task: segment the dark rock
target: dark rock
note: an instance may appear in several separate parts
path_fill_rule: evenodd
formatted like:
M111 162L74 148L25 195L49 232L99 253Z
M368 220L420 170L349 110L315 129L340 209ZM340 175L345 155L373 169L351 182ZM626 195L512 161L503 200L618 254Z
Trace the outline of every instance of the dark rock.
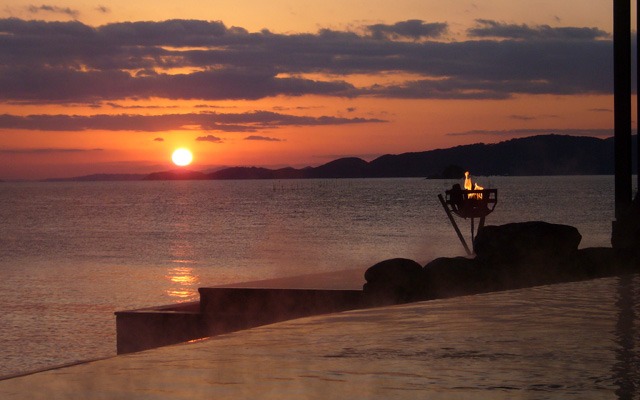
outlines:
M596 278L606 276L611 272L618 269L618 265L616 251L612 248L586 248L577 251L574 273L576 277L587 279Z
M527 287L579 279L587 279L591 276L602 276L602 262L608 257L605 250L587 252L579 259L578 246L582 237L575 227L534 221L534 222L514 223L498 226L487 226L480 230L474 243L477 258L469 259L463 257L451 258L439 258L426 265L424 269L424 294L429 298L437 298ZM594 257L602 261L591 261Z
M412 301L417 299L418 294L422 292L422 275L423 273L421 265L412 260L401 258L396 258L383 261L372 266L365 273L365 280L367 281L363 288L364 292L377 303L400 303Z
M491 271L485 268L481 268L475 260L464 257L446 258L438 258L425 265L423 275L424 282L422 295L427 299L443 298L490 291L496 289L495 280L491 279Z
M612 248L596 247L598 248L586 248L578 250L576 265L581 278L590 279L615 275L638 272L639 270L636 257L629 257L629 253Z
M489 264L523 265L542 264L551 264L560 262L575 255L582 236L575 227L538 221L514 223L498 226L485 226L478 233L474 242L474 249L479 263Z

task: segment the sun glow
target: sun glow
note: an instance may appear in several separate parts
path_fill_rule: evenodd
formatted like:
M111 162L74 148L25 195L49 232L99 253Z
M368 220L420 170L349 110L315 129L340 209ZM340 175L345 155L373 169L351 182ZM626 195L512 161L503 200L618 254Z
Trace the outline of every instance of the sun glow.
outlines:
M191 163L193 157L190 151L186 149L178 149L174 151L172 155L172 159L175 164L179 166L185 166Z

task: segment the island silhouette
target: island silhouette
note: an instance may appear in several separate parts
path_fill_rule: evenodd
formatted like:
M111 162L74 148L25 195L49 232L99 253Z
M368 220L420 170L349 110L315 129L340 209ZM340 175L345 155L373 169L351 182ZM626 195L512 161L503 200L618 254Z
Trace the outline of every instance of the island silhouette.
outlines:
M383 155L369 162L357 157L340 158L316 167L271 169L260 167L230 167L207 173L182 169L144 174L99 174L68 178L53 178L46 181L89 181L140 180L217 180L351 178L414 177L458 179L463 171L472 170L476 176L534 176L557 175L614 175L614 137L603 139L592 137L550 134L511 139L493 144L480 143L426 151ZM636 149L637 135L634 135L632 148ZM634 166L638 156L634 150Z

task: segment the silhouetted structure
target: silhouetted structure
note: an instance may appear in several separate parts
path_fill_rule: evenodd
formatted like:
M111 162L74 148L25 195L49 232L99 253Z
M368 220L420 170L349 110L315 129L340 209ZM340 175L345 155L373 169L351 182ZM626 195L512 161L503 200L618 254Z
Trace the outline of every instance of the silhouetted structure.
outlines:
M440 193L438 197L453 227L468 255L472 254L452 215L455 214L465 219L471 218L471 239L473 244L475 235L474 228L474 219L479 218L478 232L484 225L486 216L494 210L497 203L497 189L480 189L474 190L466 189L462 189L459 184L454 184L453 187L445 192L446 200Z
M617 249L630 252L638 252L638 246L640 242L640 216L639 201L633 202L632 187L632 150L631 127L631 9L629 0L614 0L613 4L614 16L614 87L615 161L615 220L612 227L612 246Z

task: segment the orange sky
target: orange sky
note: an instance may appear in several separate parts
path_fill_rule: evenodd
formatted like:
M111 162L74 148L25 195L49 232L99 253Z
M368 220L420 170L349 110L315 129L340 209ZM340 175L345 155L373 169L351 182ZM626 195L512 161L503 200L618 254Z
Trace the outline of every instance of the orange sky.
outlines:
M178 2L156 1L152 8L132 1L70 1L46 4L8 0L0 13L0 179L38 179L104 173L148 173L172 168L171 154L178 146L190 149L195 157L191 169L202 170L224 165L295 166L318 165L343 156L357 156L369 160L384 154L426 150L479 142L492 142L536 134L555 133L608 137L613 129L611 1L506 1L414 1L242 1L203 2L190 0Z

